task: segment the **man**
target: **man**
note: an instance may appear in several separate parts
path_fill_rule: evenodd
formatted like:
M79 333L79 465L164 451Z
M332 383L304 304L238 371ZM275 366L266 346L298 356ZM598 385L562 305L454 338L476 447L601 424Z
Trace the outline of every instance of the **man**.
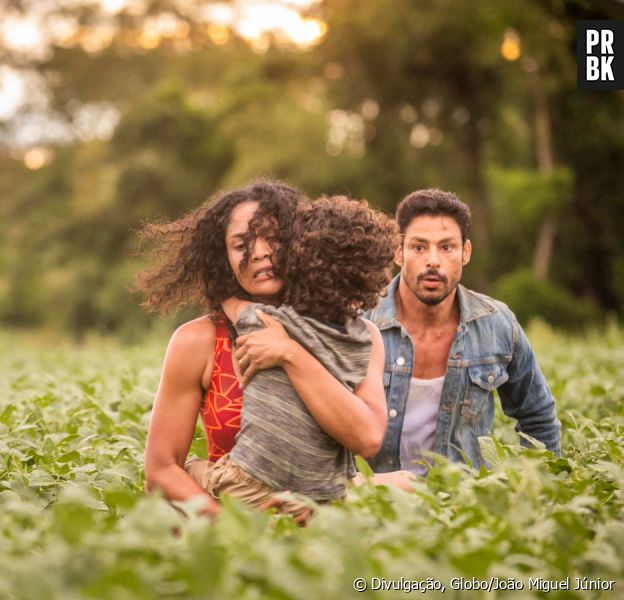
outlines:
M456 461L467 460L477 468L484 463L479 448L478 437L491 434L494 414L493 391L498 391L504 414L517 420L516 430L534 437L555 453L560 452L560 424L556 416L554 400L528 341L512 312L502 303L459 285L463 268L471 258L471 243L468 237L471 219L469 207L451 193L433 189L411 193L398 206L396 216L402 238L394 260L402 270L389 286L388 294L368 316L380 328L386 352L384 382L388 406L388 427L382 448L370 462L377 473L405 470L424 475L428 469L422 458L432 451Z

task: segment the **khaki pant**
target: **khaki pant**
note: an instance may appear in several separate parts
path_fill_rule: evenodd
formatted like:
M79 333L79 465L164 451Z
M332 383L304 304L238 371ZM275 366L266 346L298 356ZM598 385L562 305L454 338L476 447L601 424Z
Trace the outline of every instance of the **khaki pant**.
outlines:
M186 472L204 489L216 499L224 493L232 496L253 507L258 507L265 503L279 493L268 485L249 474L239 466L226 454L214 462L206 460L194 459L187 462L184 467ZM280 501L278 508L282 512L296 517L309 508L305 505L295 500Z

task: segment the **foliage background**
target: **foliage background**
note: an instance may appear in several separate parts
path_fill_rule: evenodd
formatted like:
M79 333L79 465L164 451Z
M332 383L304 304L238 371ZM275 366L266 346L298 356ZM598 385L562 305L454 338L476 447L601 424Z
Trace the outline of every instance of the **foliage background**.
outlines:
M0 113L0 323L15 327L54 327L80 337L90 329L135 339L154 323L143 316L126 290L142 261L137 257L134 231L143 220L171 219L198 205L216 189L236 185L261 174L285 178L312 195L339 192L361 197L390 212L405 193L431 185L455 191L472 206L474 259L464 276L467 284L506 300L525 322L536 314L556 325L575 328L611 315L624 316L624 179L620 173L624 147L624 93L576 91L575 22L579 19L622 18L624 9L619 1L533 0L479 2L475 0L365 2L346 0L264 2L269 11L299 11L305 25L317 28L317 38L295 41L280 29L246 32L233 20L225 25L210 10L220 6L239 16L259 1L212 2L87 0L72 2L5 0L0 3L7 24L1 32L2 90L8 98L19 87L22 102ZM39 23L40 36L28 44L30 22Z
M534 324L528 331L557 400L563 428L561 459L542 449L520 449L512 423L497 412L494 438L482 438L483 450L492 469L475 472L440 459L411 494L384 487L364 486L351 491L346 500L320 507L309 526L301 530L289 520L226 502L218 521L184 517L156 495L143 497L142 454L153 394L158 378L164 339L155 336L135 347L89 337L80 347L48 337L4 334L0 347L0 598L11 600L111 598L187 598L299 600L322 597L328 600L421 597L423 591L372 590L372 577L412 583L434 578L446 586L446 593L428 592L426 597L584 600L621 598L624 581L624 375L624 330L611 326L582 340L557 334L546 326ZM451 590L451 578L482 581L493 577L525 587L492 592ZM570 577L570 590L546 592L529 588L529 578L555 582ZM604 590L574 589L576 577L606 583ZM198 427L193 453L205 454L205 437ZM355 578L366 578L370 588L362 594L352 588Z

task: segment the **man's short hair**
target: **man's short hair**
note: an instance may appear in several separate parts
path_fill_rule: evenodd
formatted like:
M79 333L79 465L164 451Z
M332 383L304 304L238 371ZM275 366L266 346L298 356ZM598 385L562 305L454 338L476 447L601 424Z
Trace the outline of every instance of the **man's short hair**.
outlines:
M467 240L471 224L471 212L469 206L460 200L455 194L437 189L426 189L412 192L401 201L396 210L396 220L399 226L400 233L404 234L407 228L413 219L422 215L435 216L448 216L456 221L460 229L463 243Z

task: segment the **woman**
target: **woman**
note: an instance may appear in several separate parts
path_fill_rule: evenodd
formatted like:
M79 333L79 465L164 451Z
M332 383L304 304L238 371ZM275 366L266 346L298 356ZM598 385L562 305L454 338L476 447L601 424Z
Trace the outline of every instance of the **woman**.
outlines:
M185 304L198 305L206 311L206 315L182 325L173 335L168 347L150 424L145 457L146 489L158 489L170 500L185 500L194 496L204 496L206 514L217 514L220 505L183 469L200 411L207 432L209 460L215 460L231 449L240 423L241 392L237 377L245 384L257 369L275 367L283 368L304 404L324 431L353 453L368 457L375 454L383 439L386 407L382 382L383 362L378 361L353 392L344 387L308 352L288 336L282 326L267 315L260 316L266 328L237 339L240 374L236 370L236 360L232 360L229 325L221 312L220 303L231 295L278 306L283 285L279 261L288 248L296 207L306 199L296 190L280 182L259 180L229 192L215 195L196 211L177 221L166 225L147 225L143 235L157 242L161 260L156 268L138 274L136 288L148 295L144 306L149 310L164 312ZM383 349L375 339L376 349L383 356Z

